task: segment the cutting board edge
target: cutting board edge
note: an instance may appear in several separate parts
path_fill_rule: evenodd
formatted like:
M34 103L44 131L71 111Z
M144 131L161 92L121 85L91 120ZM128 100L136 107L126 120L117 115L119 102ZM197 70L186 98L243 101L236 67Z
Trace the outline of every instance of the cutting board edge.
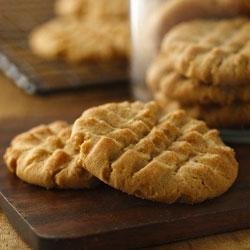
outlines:
M250 211L247 216L245 212L243 217L239 213L244 208L227 211L226 215L222 212L211 214L206 219L219 219L223 214L223 223L220 223L220 227L215 223L206 230L201 233L198 226L193 232L177 236L175 233L171 233L176 230L170 230L170 234L171 235L165 235L165 239L161 234L166 230L173 229L173 227L180 227L180 224L185 224L185 221L190 223L190 218L183 218L177 221L171 221L151 224L147 226L144 225L128 229L126 228L122 230L116 231L115 230L100 234L66 238L59 238L49 237L45 235L41 235L37 232L34 231L32 227L18 212L6 198L0 189L0 205L9 220L15 229L21 236L23 240L33 248L39 250L43 250L52 248L56 250L59 249L75 249L73 250L82 249L83 244L87 249L98 248L103 249L113 247L145 247L154 246L171 242L194 238L243 229L250 227ZM112 239L116 238L121 236L122 242L114 244ZM197 220L205 215L201 215L193 217L192 216L193 224L195 224ZM131 237L132 239L137 232L137 236L136 245L134 240L131 245ZM237 225L231 223L231 218L237 219ZM152 237L152 228L154 228L154 235L152 239L149 237ZM146 243L143 239L145 236L149 239ZM124 232L126 232L126 236L124 239ZM224 220L228 217L228 221ZM130 230L129 234L126 230ZM248 221L245 217L248 216ZM121 243L126 241L126 244ZM188 233L190 231L186 229Z
M1 190L0 191L0 206L4 213L15 230L27 244L31 246L36 249L38 249L38 243L39 239L36 237L38 236L32 228L30 224L23 218L13 206L10 201L6 198Z

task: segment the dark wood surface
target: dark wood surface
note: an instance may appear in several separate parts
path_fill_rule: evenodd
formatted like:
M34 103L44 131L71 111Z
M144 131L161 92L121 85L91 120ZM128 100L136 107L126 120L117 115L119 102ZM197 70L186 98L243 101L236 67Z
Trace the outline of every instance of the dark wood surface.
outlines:
M74 191L47 191L41 188L23 183L7 171L2 161L0 169L0 204L10 221L23 238L35 249L67 249L102 248L115 249L123 247L141 247L155 245L177 240L250 227L250 159L250 146L235 146L240 164L240 173L237 182L230 191L218 198L195 206L181 204L169 205L142 200L117 191L104 185L92 190ZM0 121L0 136L1 154L14 135L29 128L34 125L54 120L48 117L38 117L34 116L26 119L8 119ZM76 117L68 116L70 122Z
M127 72L128 66L126 62L103 64L88 63L77 65L72 65L59 61L47 61L34 55L29 48L28 43L28 36L33 28L47 21L53 17L54 4L55 0L0 0L0 70L4 72L8 77L12 78L17 85L30 93L36 93L45 94L68 89L76 89L81 87L104 84L111 84L115 82L123 82L128 80L128 74Z

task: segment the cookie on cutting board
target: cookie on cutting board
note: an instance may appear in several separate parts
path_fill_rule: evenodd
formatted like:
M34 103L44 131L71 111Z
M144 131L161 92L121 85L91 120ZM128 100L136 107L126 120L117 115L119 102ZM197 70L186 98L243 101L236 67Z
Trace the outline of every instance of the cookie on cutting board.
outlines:
M71 125L62 121L57 121L50 124L37 126L15 137L6 151L4 155L4 159L9 170L22 180L28 183L41 186L49 189L53 188L68 189L72 189L87 188L93 186L98 183L97 179L94 177L84 169L83 169L79 160L79 143L82 143L83 138L77 137L69 139L71 135Z
M238 166L233 150L223 144L217 130L210 130L204 122L191 118L182 109L162 116L161 110L155 102L146 103L136 102L132 103L124 102L122 103L113 103L95 107L84 112L75 122L72 128L72 135L84 135L85 140L81 146L80 154L84 168L105 183L124 192L146 199L169 203L178 202L197 203L220 195L228 190L235 180L238 172Z

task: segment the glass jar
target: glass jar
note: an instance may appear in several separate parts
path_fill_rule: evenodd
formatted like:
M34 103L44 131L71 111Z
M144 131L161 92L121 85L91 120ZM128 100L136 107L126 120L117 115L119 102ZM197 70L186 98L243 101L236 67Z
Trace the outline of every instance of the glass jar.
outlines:
M236 128L250 126L250 100L245 91L250 94L250 76L250 59L249 49L250 33L249 29L250 1L246 0L130 0L132 47L131 75L134 94L137 99L146 100L152 97L157 98L164 95L171 96L175 99L173 95L165 92L178 90L178 100L186 105L178 105L185 109L187 103L193 106L191 113L191 107L187 108L193 116L206 121L211 127ZM168 44L166 62L174 72L172 79L172 87L166 88L164 93L155 95L154 90L155 86L151 87L144 82L154 67L154 73L150 77L157 81L156 73L166 71L162 65L155 67L155 61L165 53L164 48ZM183 80L192 82L185 95L185 88L181 89ZM220 57L227 57L228 66L222 71L219 64L225 63ZM209 55L205 64L201 59L199 63L197 57L202 58L204 51ZM174 107L176 105L169 105L169 100L165 100L164 106ZM207 114L211 117L211 121L202 118ZM244 76L236 76L242 69ZM219 77L215 74L218 67L220 71ZM243 54L239 57L232 56L238 53ZM175 35L173 30L179 30ZM229 116L233 111L234 117ZM183 44L180 48L180 39ZM246 64L241 68L240 64ZM242 89L240 95L238 89ZM215 66L217 61L219 67ZM186 34L189 28L190 33ZM218 57L214 57L217 52ZM165 40L169 40L166 44Z
M130 3L131 28L132 50L131 72L131 76L133 84L134 93L136 97L143 100L148 99L148 94L145 88L145 76L146 70L152 60L156 54L156 48L158 43L154 42L156 37L152 37L148 29L151 24L152 13L156 13L159 7L163 4L164 0L131 0Z

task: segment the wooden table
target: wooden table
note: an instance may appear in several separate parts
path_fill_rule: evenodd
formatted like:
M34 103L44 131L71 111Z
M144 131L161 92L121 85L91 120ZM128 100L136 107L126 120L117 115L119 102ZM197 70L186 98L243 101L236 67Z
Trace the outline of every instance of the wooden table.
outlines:
M114 86L104 88L95 88L74 92L67 92L49 96L29 96L14 86L12 82L0 74L0 119L20 117L39 116L49 116L59 119L64 117L65 112L69 112L76 117L85 109L94 105L112 101L121 101L129 98L132 99L128 86L124 85ZM226 234L217 235L174 243L163 246L152 248L155 249L215 249L250 249L250 229ZM7 250L14 249L25 250L29 248L20 238L15 232L0 209L0 250Z

